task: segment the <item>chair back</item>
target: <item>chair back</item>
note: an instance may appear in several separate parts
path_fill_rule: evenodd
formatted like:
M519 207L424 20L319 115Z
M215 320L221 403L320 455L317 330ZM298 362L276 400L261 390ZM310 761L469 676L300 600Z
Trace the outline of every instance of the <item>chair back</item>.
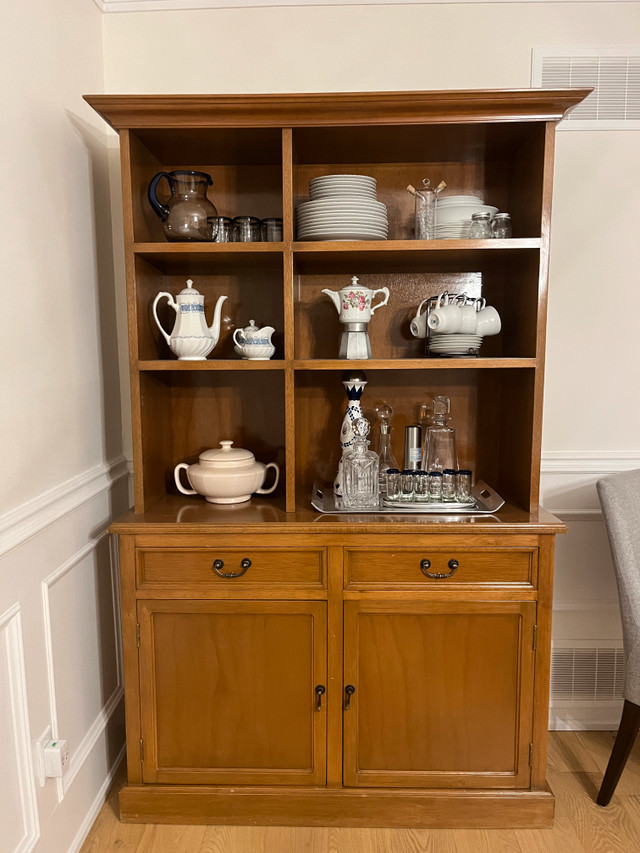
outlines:
M618 588L622 620L625 670L624 698L640 706L640 469L611 475L598 481L597 488L609 541Z

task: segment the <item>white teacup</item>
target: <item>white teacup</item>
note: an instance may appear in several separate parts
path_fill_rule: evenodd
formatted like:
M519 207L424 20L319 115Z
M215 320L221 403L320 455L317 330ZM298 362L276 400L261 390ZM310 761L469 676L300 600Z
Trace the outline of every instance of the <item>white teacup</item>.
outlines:
M424 339L426 336L426 322L427 316L426 311L421 313L423 307L428 300L428 298L421 302L417 310L415 317L413 317L410 323L410 331L413 336L419 339Z
M501 330L501 319L499 314L495 308L491 306L486 306L476 313L476 333L484 337L498 334Z
M443 293L438 299L436 306L429 314L427 318L427 324L430 330L439 334L444 333L454 333L459 331L462 321L462 313L460 307L455 304L449 304L448 296L444 295L444 302L443 302Z
M460 334L476 334L477 328L477 319L478 313L474 304L466 304L460 307L461 315L462 319L460 327L458 330Z

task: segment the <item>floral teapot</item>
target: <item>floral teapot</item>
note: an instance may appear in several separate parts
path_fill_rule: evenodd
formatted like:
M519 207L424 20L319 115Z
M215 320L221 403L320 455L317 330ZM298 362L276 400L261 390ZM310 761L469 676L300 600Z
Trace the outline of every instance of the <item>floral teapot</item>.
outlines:
M220 337L221 315L222 306L227 297L223 295L219 297L215 307L213 321L209 328L206 323L204 309L204 297L197 289L193 288L193 281L189 279L186 286L175 299L167 292L157 293L152 306L153 315L157 326L173 352L181 360L205 360L207 355L214 349ZM176 320L170 336L166 333L157 316L157 303L165 297L176 313Z
M375 290L359 286L357 277L353 275L350 286L345 287L338 291L332 291L324 288L322 292L331 298L338 312L340 323L368 323L376 310L389 302L390 290L386 287ZM372 301L376 294L384 294L384 299L372 308Z
M275 351L275 348L271 341L271 337L275 330L272 326L267 326L259 328L256 324L254 319L250 319L250 325L244 328L237 328L233 334L233 338L235 345L234 349L238 355L247 360L269 360Z

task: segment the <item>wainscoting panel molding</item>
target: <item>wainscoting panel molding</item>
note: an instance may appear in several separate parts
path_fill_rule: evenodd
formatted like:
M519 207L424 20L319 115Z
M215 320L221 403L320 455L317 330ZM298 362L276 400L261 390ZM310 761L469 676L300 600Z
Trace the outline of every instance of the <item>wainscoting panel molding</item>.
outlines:
M0 829L5 843L14 845L4 848L9 853L31 853L40 836L36 791L33 768L26 686L25 661L20 607L18 602L0 616L0 654L4 659L0 668L0 694L8 695L8 704L0 708L0 718L4 723L3 728L4 742L2 762L4 766L2 774L14 769L16 775L14 792L18 797L3 798L0 808L2 819ZM17 832L12 832L12 817L18 823ZM8 682L2 685L3 668ZM16 806L16 814L11 814L12 806Z

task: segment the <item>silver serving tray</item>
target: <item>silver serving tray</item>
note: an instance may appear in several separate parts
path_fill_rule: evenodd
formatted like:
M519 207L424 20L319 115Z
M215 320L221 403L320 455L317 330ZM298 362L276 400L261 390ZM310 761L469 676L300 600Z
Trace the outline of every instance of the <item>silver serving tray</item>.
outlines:
M332 488L323 486L316 482L313 488L311 503L313 507L321 513L334 514L434 514L492 514L501 508L505 502L498 493L482 481L478 481L472 489L473 502L468 504L457 503L421 504L412 502L384 501L382 506L376 507L347 508L342 505L342 499L335 496Z

